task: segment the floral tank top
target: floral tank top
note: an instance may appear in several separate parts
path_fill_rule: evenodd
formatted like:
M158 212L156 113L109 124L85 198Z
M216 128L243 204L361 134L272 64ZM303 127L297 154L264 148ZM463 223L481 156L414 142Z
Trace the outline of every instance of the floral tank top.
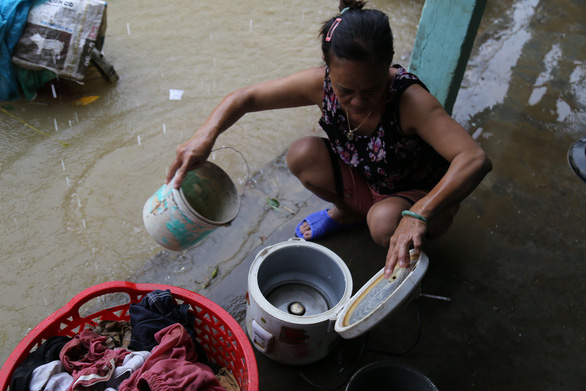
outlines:
M376 129L369 135L350 134L345 112L341 108L340 104L332 88L328 67L326 71L324 83L322 116L319 123L328 136L332 149L345 164L360 171L367 179L370 186L375 192L384 195L415 189L428 191L436 185L448 169L449 163L417 135L406 135L401 128L399 118L399 101L402 94L410 85L418 84L427 89L418 78L398 65L393 65L399 70L391 83L388 94L386 109Z

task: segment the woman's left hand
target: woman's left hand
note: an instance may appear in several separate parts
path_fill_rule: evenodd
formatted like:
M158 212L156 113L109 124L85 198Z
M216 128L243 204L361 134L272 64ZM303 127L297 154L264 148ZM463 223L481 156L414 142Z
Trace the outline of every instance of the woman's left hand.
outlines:
M428 227L426 223L417 219L408 217L403 217L400 221L398 226L390 240L389 249L387 253L384 275L385 278L389 278L392 274L397 264L401 267L408 267L410 260L409 250L412 248L417 252L421 252L422 248L422 242L423 238L427 232Z
M470 134L449 115L436 98L421 86L413 85L405 90L400 101L401 129L409 134L416 134L435 149L450 165L447 172L428 194L414 205L411 210L416 213L426 212L426 218L438 215L456 205L469 195L492 168L490 159ZM422 251L422 240L428 231L428 227L424 221L406 216L401 219L393 235L390 239L384 274L386 278L390 277L397 264L402 267L407 267L410 261L409 252L411 246L417 253Z

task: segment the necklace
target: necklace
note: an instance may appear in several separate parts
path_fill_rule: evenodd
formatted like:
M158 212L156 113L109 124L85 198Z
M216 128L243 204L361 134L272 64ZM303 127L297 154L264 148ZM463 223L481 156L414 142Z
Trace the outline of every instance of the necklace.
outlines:
M348 130L347 139L351 142L354 138L354 133L359 130L359 129L368 119L372 113L372 111L370 112L369 113L359 125L353 129L351 127L349 117L348 109L346 107L346 114L347 118Z

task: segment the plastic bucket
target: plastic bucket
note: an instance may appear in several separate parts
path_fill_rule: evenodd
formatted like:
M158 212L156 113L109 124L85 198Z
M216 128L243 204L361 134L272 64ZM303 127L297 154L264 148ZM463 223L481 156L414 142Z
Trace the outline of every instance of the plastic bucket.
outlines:
M416 369L410 366L405 364L386 361L380 361L368 365L362 368L352 376L346 387L346 391L378 390L382 391L386 390L393 391L438 391L438 388L423 374Z
M234 184L229 176L218 166L208 161L200 168L189 172L182 183L180 189L174 189L172 180L168 185L164 185L147 200L143 208L143 218L146 230L155 241L165 248L176 251L188 249L219 227L229 225L238 213L240 205L240 198Z

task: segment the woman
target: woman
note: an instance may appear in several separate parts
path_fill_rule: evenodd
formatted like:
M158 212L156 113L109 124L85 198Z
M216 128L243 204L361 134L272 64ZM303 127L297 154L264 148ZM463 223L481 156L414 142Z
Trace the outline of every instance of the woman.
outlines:
M177 155L169 170L167 183L175 176L175 188L179 186L187 172L198 167L206 161L218 136L248 112L317 104L323 113L319 122L329 138L305 137L293 143L286 154L288 167L304 186L320 198L333 204L332 208L308 216L297 227L297 235L310 240L367 222L373 241L388 248L385 267L385 277L389 277L397 264L403 267L409 265L409 248L421 251L423 237L438 237L447 230L462 200L473 191L492 167L487 155L462 127L453 120L417 77L392 64L393 53L393 39L387 16L378 10L363 9L365 2L341 0L340 6L341 13L324 24L320 32L325 66L305 70L284 78L238 89L224 98L197 132L177 149Z

